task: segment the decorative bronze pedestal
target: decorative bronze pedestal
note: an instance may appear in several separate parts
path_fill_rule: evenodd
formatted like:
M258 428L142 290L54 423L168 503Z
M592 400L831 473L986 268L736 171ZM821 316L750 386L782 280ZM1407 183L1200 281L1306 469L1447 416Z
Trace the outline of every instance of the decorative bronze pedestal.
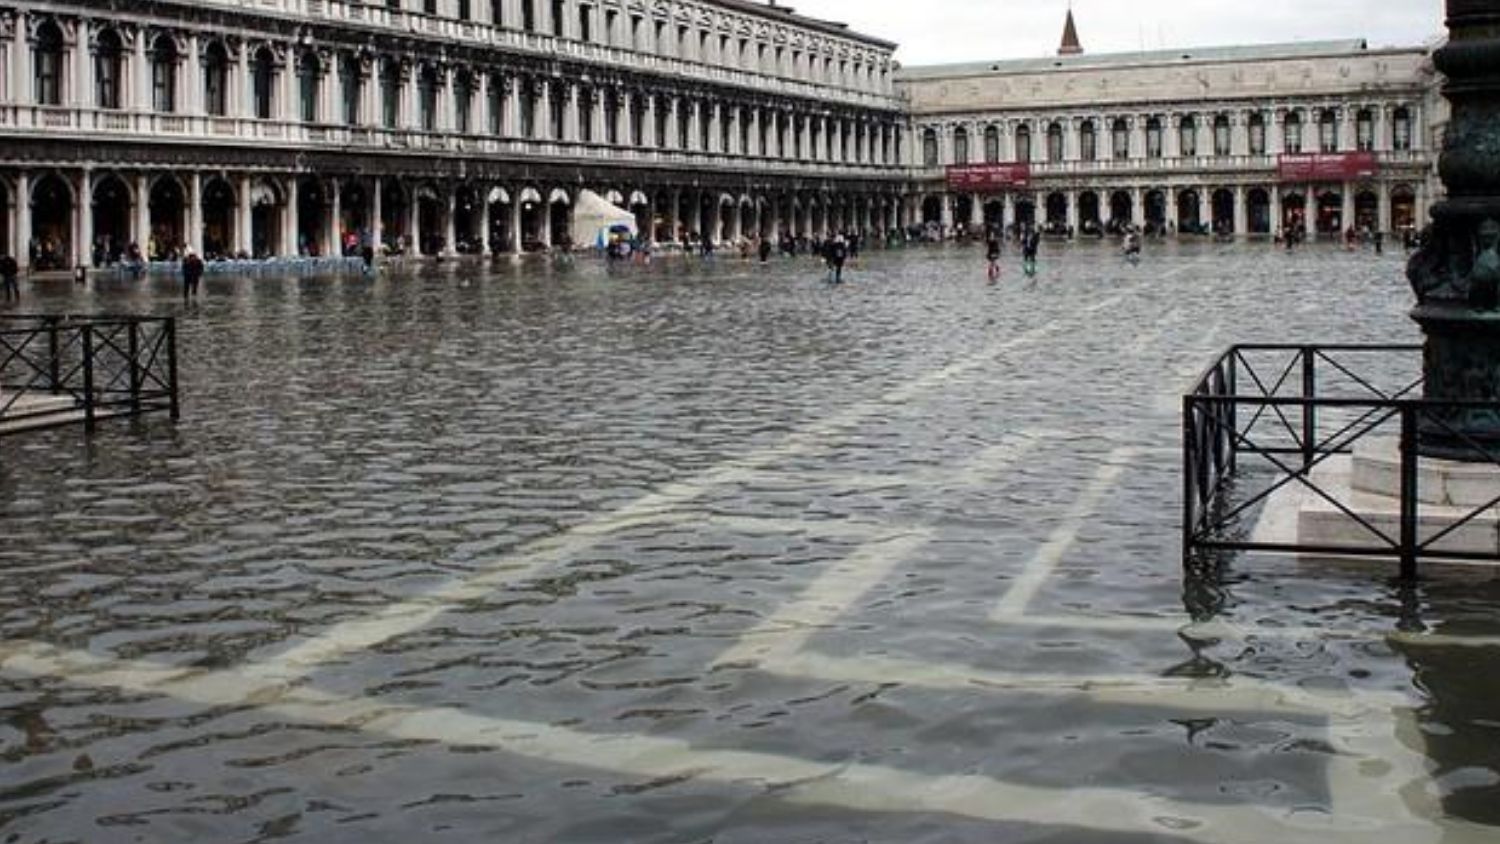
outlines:
M1500 400L1500 0L1447 0L1450 41L1434 55L1437 68L1447 77L1444 92L1453 109L1440 161L1440 173L1449 197L1434 208L1432 225L1424 232L1422 247L1409 263L1408 276L1419 301L1412 315L1427 337L1424 360L1425 394L1429 400L1459 403L1420 421L1420 451L1422 456L1471 462L1491 462L1500 457L1500 415L1491 409L1463 407L1462 402Z

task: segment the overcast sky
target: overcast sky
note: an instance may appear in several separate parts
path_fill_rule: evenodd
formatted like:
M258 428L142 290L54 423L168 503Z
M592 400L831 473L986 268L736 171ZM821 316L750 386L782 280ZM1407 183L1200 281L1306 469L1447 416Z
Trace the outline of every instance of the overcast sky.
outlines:
M1138 0L1073 0L1074 12L1085 51L1100 53L1148 49L1351 38L1366 38L1372 46L1414 45L1443 32L1442 0ZM779 0L778 5L790 6L810 16L845 22L866 33L902 44L897 59L907 65L1029 57L1053 54L1059 45L1068 0Z

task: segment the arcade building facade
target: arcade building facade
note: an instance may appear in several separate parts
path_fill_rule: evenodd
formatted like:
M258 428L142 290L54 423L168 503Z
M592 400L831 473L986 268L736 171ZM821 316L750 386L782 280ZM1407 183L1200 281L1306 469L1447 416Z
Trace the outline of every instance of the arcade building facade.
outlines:
M1066 41L1056 58L904 69L897 80L909 99L913 125L913 193L920 220L947 228L1033 225L1078 232L1135 226L1150 230L1262 236L1297 229L1311 235L1333 235L1350 229L1396 233L1420 225L1437 190L1435 160L1445 112L1428 48L1370 49L1360 40L1090 56Z
M0 249L34 271L106 265L136 246L146 258L171 258L190 245L209 256L325 256L373 242L405 255L514 254L570 243L570 208L587 189L634 213L643 236L656 242L888 230L924 222L948 228L1042 223L1080 231L1122 223L1255 235L1303 224L1326 232L1357 224L1392 232L1424 220L1437 186L1433 163L1443 118L1429 48L1371 50L1359 41L1089 57L1074 42L1059 58L902 69L894 60L895 44L754 0L65 0L0 0Z
M643 235L660 240L702 236L723 240L781 231L810 235L840 228L880 229L900 225L907 120L894 89L894 45L850 32L844 27L743 0L224 0L0 2L0 249L41 270L108 263L134 243L149 258L169 257L190 245L210 256L333 255L363 241L412 254L515 253L566 242L570 205L587 189L635 212Z

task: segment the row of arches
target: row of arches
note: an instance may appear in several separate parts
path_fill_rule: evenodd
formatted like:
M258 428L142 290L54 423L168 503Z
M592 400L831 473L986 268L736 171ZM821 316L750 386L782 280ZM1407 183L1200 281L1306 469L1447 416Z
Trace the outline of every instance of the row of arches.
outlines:
M945 196L928 196L922 204L922 221L931 224L949 224L953 221L982 221L987 226L1047 227L1105 231L1128 225L1165 230L1169 225L1179 231L1209 230L1227 234L1269 235L1279 230L1305 230L1321 234L1336 234L1350 227L1375 230L1387 225L1396 231L1414 226L1418 220L1418 196L1412 185L1400 184L1391 187L1384 209L1380 192L1370 187L1356 188L1351 199L1338 188L1310 191L1254 187L1244 190L1243 216L1236 207L1240 196L1230 188L1128 191L1026 194L986 198L961 195L952 198L952 206L945 209Z
M25 264L41 270L139 260L174 260L191 247L210 259L353 255L372 245L390 254L433 255L519 253L572 245L571 212L581 187L534 183L442 182L380 178L273 177L256 175L45 171L0 181L0 208L6 216L0 228L0 248L24 247L18 255ZM641 234L658 242L712 240L720 243L784 232L808 235L838 229L883 230L896 226L900 204L894 195L841 195L824 191L759 194L660 187L603 186L594 188L603 198L635 214Z

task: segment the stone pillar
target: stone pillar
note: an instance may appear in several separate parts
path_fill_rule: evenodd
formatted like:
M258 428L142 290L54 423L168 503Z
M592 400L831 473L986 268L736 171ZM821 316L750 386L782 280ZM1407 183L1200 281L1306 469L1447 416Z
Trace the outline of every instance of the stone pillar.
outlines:
M92 267L92 250L94 237L92 208L93 176L90 168L86 167L80 173L78 185L78 195L74 205L75 224L74 229L74 267Z
M681 191L674 188L670 193L670 200L671 206L668 210L667 216L668 232L668 241L674 243L679 241L681 199Z
M1234 230L1236 235L1242 237L1248 234L1248 223L1247 192L1244 185L1236 185L1234 189Z
M8 48L10 62L9 81L9 96L11 101L20 106L32 105L34 98L31 69L31 53L28 41L28 26L24 13L17 13L14 22L13 38ZM29 262L29 250L25 247L30 238L29 229L24 239L18 237L16 250L18 262ZM20 205L25 203L18 202L18 214Z
M492 224L491 213L491 204L489 200L489 190L481 186L480 191L480 231L479 235L480 245L479 254L483 257L488 257L492 254L491 235Z
M1067 207L1066 218L1066 225L1076 233L1078 231L1080 223L1079 204L1079 197L1077 191L1070 190L1066 192Z
M1378 230L1383 233L1388 233L1392 232L1391 186L1389 182L1381 181L1378 186L1378 210L1377 214L1378 220L1377 224Z
M370 241L369 245L374 251L376 255L381 255L383 243L383 180L379 177L374 177L370 208L371 216Z
M1199 221L1200 225L1212 225L1213 219L1212 196L1212 189L1207 186L1198 187L1199 211Z
M444 224L444 244L440 253L445 257L452 257L457 254L456 249L457 232L456 228L457 192L456 188L445 188L446 195L444 202L445 215Z
M525 186L517 186L511 189L510 216L509 249L511 255L517 257L521 256L524 250L523 213L523 204L520 197Z
M188 190L188 207L187 211L188 223L185 229L186 235L186 244L201 254L204 246L203 241L204 220L203 205L202 174L195 169L190 175Z
M143 172L137 174L133 209L134 213L134 222L132 236L134 241L140 248L143 254L147 253L150 234L149 199L150 185L148 176Z
M337 179L332 179L330 183L330 195L328 205L329 220L327 222L328 239L327 252L328 256L339 256L343 255L342 224L342 208L341 185Z
M1275 157L1281 155L1285 148L1285 138L1284 117L1282 111L1275 109L1271 109L1268 116L1266 130L1267 134L1266 145L1268 155Z
M954 218L953 197L945 193L940 197L941 211L941 223L943 230L943 236L946 237L951 233L954 223Z
M252 180L249 176L241 175L237 183L237 213L235 222L234 249L236 253L243 252L249 254L253 252L253 236L252 232L253 214L253 207L251 203Z
M152 109L149 66L147 56L147 32L143 30L136 33L131 57L125 75L131 83L132 95L127 97L122 93L122 104L141 112L148 112ZM31 78L30 70L20 78L23 82ZM273 116L275 111L273 102Z
M93 53L90 44L92 24L87 18L78 20L75 46L72 53L73 67L71 74L71 89L66 100L78 108L88 108L93 106L94 89L93 74ZM29 74L16 79L22 85L32 80ZM86 265L81 263L77 266Z
M1355 192L1358 186L1353 183L1346 182L1341 185L1342 194L1341 229L1346 230L1355 224Z
M17 176L15 256L20 269L27 270L30 266L30 244L33 238L31 179L30 173L23 169ZM25 29L18 24L18 29Z
M1002 204L1002 216L1001 221L1002 229L1008 229L1015 221L1015 207L1014 194L1007 192L1003 195Z
M299 202L299 181L294 173L288 180L288 187L283 218L282 254L289 256L299 256L301 251L300 237Z
M1132 202L1132 212L1131 219L1133 224L1138 227L1144 227L1146 215L1145 206L1145 193L1144 189L1140 187L1132 188L1131 194Z
M1273 235L1282 230L1284 226L1284 222L1282 206L1281 189L1279 185L1274 185L1269 189L1270 199L1271 230Z

